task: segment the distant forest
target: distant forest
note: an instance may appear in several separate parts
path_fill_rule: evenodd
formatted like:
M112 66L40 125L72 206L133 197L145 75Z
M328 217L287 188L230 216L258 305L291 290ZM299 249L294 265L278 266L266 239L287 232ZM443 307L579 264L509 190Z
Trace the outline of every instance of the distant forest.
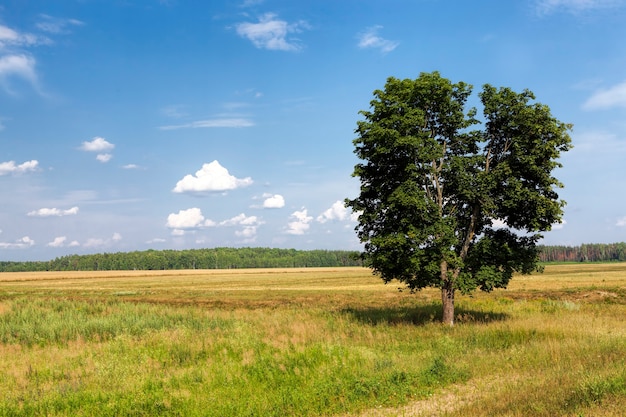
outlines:
M362 262L357 251L328 250L309 250L258 248L234 248L220 247L220 248L185 250L156 250L64 256L48 261L28 261L24 262L0 261L0 272L39 271L82 271L105 270L164 270L187 269L223 269L256 268L325 267L362 266ZM626 242L607 244L584 244L580 246L540 246L540 261L545 263L556 262L595 262L626 261Z
M50 261L6 262L0 260L0 272L39 271L83 271L106 270L152 270L209 269L264 268L319 267L362 266L358 251L325 250L311 250L307 251L290 249L254 248L236 248L218 247L220 248L185 250L152 250L142 251L63 256Z
M621 243L601 244L583 244L580 246L540 246L540 262L598 262L621 261L626 261L626 243L620 242Z

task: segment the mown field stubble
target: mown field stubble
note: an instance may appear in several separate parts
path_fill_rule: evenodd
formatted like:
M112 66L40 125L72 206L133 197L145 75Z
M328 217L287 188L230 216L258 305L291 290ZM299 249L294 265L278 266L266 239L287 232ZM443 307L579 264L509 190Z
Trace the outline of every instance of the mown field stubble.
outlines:
M398 284L385 285L364 268L250 270L0 273L0 415L89 416L93 415L252 416L624 416L626 408L626 263L555 265L547 266L544 274L515 277L508 289L457 298L457 324L452 328L441 325L439 291L429 290L414 294L397 291Z

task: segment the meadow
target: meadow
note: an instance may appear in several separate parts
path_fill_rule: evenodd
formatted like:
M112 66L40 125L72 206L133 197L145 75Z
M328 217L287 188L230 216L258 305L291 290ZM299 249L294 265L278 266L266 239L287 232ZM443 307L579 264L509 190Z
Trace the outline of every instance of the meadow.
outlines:
M348 268L0 273L0 416L360 416L623 416L626 409L626 263L548 265L543 274L514 277L508 289L457 297L457 321L454 327L440 325L440 294L434 289L413 294L398 290L399 284L385 285L365 268Z

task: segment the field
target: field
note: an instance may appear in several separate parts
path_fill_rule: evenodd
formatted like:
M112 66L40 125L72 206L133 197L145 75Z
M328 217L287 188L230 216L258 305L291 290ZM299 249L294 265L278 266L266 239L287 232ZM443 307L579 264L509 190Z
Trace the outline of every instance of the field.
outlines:
M413 294L398 291L398 285L386 285L362 268L180 271L0 273L0 416L126 416L130 415L215 416L624 416L626 408L626 263L549 265L543 274L515 277L508 289L457 298L457 324L451 328L440 324L440 295L435 289Z

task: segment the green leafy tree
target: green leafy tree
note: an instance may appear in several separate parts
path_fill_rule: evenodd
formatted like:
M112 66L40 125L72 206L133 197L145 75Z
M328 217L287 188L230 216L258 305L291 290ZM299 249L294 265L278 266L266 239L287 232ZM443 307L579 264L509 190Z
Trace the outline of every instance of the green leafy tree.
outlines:
M356 231L365 248L361 256L366 264L387 283L396 278L413 291L428 287L441 288L444 324L454 324L454 292L468 293L478 288L484 291L506 287L514 272L527 274L539 269L537 242L554 223L560 223L564 204L555 190L563 186L552 174L561 152L570 149L569 125L555 119L547 106L534 102L534 94L527 90L517 93L508 88L495 88L486 84L478 97L483 107L483 118L479 121L476 108L466 108L473 87L463 82L454 83L434 73L422 73L416 80L389 78L384 89L375 91L370 110L359 112L365 118L357 123L355 153L361 161L355 167L353 175L361 179L360 196L345 203L360 215Z

